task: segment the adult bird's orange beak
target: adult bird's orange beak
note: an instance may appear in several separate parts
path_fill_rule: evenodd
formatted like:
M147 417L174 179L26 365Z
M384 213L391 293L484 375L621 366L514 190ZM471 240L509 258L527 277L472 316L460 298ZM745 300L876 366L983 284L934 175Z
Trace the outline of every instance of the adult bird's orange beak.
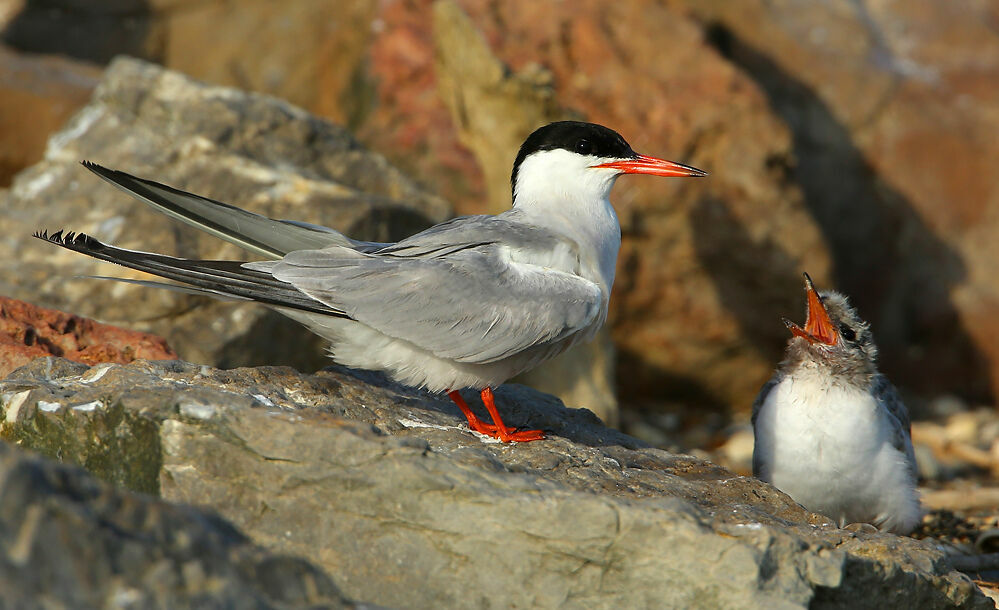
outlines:
M686 176L699 177L708 176L707 172L693 167L653 157L638 154L635 159L619 160L592 166L596 168L606 168L615 169L624 173L637 174L646 174L670 177L681 177Z
M838 332L832 322L815 288L809 275L804 273L807 297L807 311L806 324L803 328L785 318L783 321L794 336L803 337L811 343L822 343L828 345L835 345L838 340Z

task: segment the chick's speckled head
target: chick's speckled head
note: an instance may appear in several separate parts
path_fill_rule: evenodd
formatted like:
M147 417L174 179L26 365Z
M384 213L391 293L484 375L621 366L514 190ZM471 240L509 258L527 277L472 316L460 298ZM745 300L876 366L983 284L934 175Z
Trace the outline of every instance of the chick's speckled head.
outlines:
M786 319L784 320L793 336L788 342L787 357L781 366L790 367L815 364L832 368L834 372L865 378L869 378L877 373L876 364L877 351L869 325L860 318L855 308L851 306L846 296L836 291L816 291L809 277L805 274L808 303L804 328Z

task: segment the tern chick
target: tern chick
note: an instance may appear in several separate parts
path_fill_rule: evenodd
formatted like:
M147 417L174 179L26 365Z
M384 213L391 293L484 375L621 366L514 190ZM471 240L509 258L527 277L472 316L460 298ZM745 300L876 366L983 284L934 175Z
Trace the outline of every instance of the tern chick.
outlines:
M922 513L916 487L917 472L910 432L910 417L894 386L876 369L876 350L868 324L861 320L844 295L833 291L817 292L806 273L807 321L803 328L785 318L784 322L792 333L783 359L772 378L762 388L754 404L752 418L755 437L753 460L754 475L782 490L807 509L833 518L840 523L865 522L894 533L907 534L919 523Z

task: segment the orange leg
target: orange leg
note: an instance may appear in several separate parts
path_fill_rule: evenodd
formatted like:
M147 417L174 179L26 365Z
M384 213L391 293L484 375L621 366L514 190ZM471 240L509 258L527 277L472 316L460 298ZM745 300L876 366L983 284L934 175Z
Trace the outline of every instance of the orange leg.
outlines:
M544 439L544 433L540 430L531 430L519 431L509 428L504 425L496 407L492 390L488 387L481 390L481 397L495 424L488 424L479 419L472 411L457 391L448 392L449 397L456 403L465 415L471 429L482 434L499 439L503 442L509 442L514 441L525 442Z
M491 436L495 436L496 430L496 426L484 422L477 417L464 400L458 391L449 391L448 395L459 407L468 421L470 429Z

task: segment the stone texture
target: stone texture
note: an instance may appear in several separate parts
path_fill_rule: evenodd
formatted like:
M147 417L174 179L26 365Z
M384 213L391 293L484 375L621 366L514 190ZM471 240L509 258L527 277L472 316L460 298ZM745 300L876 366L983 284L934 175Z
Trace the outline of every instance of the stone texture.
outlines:
M262 0L244 0L236 4L223 0L121 0L97 3L74 0L50 0L8 8L2 39L15 48L28 52L58 54L91 62L108 63L115 55L124 54L157 62L204 81L275 95L340 122L349 122L352 108L358 108L360 75L364 67L364 51L372 32L377 5L363 0L295 0L279 3ZM348 88L352 91L348 99L337 97Z
M41 159L49 135L61 127L69 117L87 102L100 77L99 68L74 60L52 56L35 56L18 53L0 43L0 185L7 186L17 172Z
M623 392L630 405L692 404L746 409L780 353L785 334L777 318L802 310L798 273L808 269L818 282L848 291L877 332L884 369L910 395L956 394L973 401L993 399L999 376L996 331L996 181L987 164L995 157L996 97L992 82L999 56L991 2L823 2L806 10L791 0L549 3L458 1L503 67L497 90L522 92L529 102L539 83L555 109L619 128L638 149L703 165L713 176L702 181L623 180L615 195L626 233L612 320ZM434 26L431 0L268 3L263 0L234 3L219 0L94 3L54 0L7 10L5 40L33 50L93 58L110 57L107 48L151 57L213 81L277 94L349 126L359 139L453 202L462 213L484 211L514 156L485 163L466 133L467 117L524 116L519 107L455 105L447 92L456 75L477 74L459 53L446 67L436 49L450 33Z
M82 231L120 246L196 258L247 258L238 248L162 216L87 172L78 162L87 159L278 218L289 218L335 227L361 239L394 240L449 217L449 205L427 194L378 156L363 149L345 131L275 99L199 84L185 77L139 61L122 59L111 65L94 98L62 131L51 139L44 161L21 173L2 199L6 222L4 240L0 242L0 293L162 336L188 360L229 366L243 364L287 364L311 370L328 364L321 341L291 321L260 306L231 304L174 292L77 277L97 275L140 276L84 257L67 255L31 237L33 230L63 228Z
M434 66L438 95L450 112L460 143L473 152L483 172L488 203L485 209L492 214L500 213L511 206L511 161L528 135L539 126L565 117L555 105L551 74L535 63L520 72L511 72L492 52L487 42L464 11L454 2L442 1L433 4Z
M550 429L550 440L512 446L486 441L468 431L451 402L385 382L376 375L333 369L310 375L273 367L224 371L180 362L147 362L89 367L60 359L39 359L0 382L4 439L88 467L104 479L160 494L167 499L209 505L273 552L308 557L328 572L348 597L396 607L689 607L693 608L894 607L992 607L968 579L950 571L942 551L922 542L862 529L839 531L822 516L809 514L773 488L694 458L643 447L637 440L601 426L589 412L564 408L557 400L520 386L502 386L497 401L513 423ZM134 455L129 443L146 449Z
M272 553L260 548L215 513L116 489L100 482L80 468L38 458L0 442L0 549L0 605L6 608L183 608L352 608L357 606L344 600L328 576L304 560Z
M153 29L153 12L148 0L115 0L97 3L77 0L56 0L40 2L25 0L20 6L10 7L3 20L2 41L14 48L31 53L56 54L96 63L106 63L119 53L139 57L155 56L163 41Z
M155 59L170 68L209 82L275 95L342 124L351 125L371 89L363 80L365 54L378 4L365 0L298 0L276 3L269 0L246 0L236 3L220 0L201 0L197 2L178 2L174 0L153 0L156 27L166 42Z
M796 168L792 177L806 193L808 206L832 251L836 281L854 299L874 327L883 356L884 370L907 389L925 394L946 390L973 400L993 401L999 386L999 350L993 336L999 297L996 232L999 224L999 184L989 162L999 154L999 143L992 136L999 127L999 98L992 84L999 65L999 35L994 27L996 6L988 2L828 2L800 11L794 1L705 2L680 2L701 20L717 48L765 91L773 108L792 130Z
M479 68L476 52L438 59L443 40L459 35L431 27L431 2L384 3L371 45L371 76L378 96L355 133L372 147L391 152L396 163L415 175L432 176L436 186L463 213L485 211L484 201L498 199L499 175L509 174L516 147L501 130L494 146L509 147L505 160L494 154L491 168L477 169L475 161L488 138L488 128L474 140L465 133L472 117L486 124L525 114L509 91L526 90L547 72L559 112L612 126L626 137L636 150L696 165L712 173L707 180L662 180L645 177L623 177L612 195L624 230L610 321L619 359L616 372L623 400L633 405L675 403L746 409L778 359L787 334L778 317L801 309L800 271L808 270L821 284L828 280L829 252L796 184L786 178L791 159L791 135L769 106L764 92L707 44L702 25L657 2L494 3L470 0L458 3L507 69L497 83L497 72ZM493 75L498 95L481 103L481 84L462 99L462 115L452 119L454 73Z
M127 363L137 359L168 360L178 358L162 338L156 336L98 323L92 320L54 310L37 307L25 302L0 296L0 378L38 357L53 355L92 365L103 362Z
M487 213L500 213L511 206L511 161L528 135L540 125L564 118L555 106L550 74L535 63L518 73L512 73L495 56L472 22L456 3L442 1L434 5L435 71L439 96L447 106L461 143L473 152L483 172L488 199ZM615 352L608 327L603 327L591 342L577 346L537 368L522 374L515 380L559 397L567 404L591 410L608 425L615 426L619 420L615 378Z

